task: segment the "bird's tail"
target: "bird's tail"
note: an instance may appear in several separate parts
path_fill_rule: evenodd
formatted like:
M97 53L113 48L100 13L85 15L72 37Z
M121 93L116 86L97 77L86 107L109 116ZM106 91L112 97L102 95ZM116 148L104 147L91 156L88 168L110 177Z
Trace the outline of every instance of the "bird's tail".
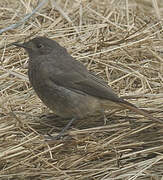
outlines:
M118 105L122 105L121 106L131 110L146 117L151 120L155 122L163 123L163 121L159 119L154 117L150 114L147 112L145 112L145 111L138 108L134 105L122 99L122 101L118 103L120 104Z

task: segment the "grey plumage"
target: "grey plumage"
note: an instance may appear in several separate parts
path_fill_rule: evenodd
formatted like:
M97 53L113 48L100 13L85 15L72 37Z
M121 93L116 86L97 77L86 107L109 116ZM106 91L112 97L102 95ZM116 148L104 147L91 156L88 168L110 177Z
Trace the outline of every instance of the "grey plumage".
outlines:
M132 104L117 96L109 86L100 78L91 73L79 62L75 60L72 56L68 54L67 50L59 45L56 41L49 39L45 37L37 37L22 44L14 44L24 48L28 52L29 58L29 72L28 70L29 79L33 87L37 94L40 98L46 105L60 116L64 117L75 118L82 118L88 115L95 113L99 113L106 109L111 109L115 107L122 108L127 108L132 110L147 117L152 120L162 122L162 121L158 119L153 117L148 113L138 108Z

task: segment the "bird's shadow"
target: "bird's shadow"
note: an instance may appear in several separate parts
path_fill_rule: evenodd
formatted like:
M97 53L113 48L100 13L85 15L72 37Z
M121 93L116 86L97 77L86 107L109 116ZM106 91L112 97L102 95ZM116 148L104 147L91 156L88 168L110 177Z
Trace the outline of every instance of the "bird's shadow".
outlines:
M47 134L55 132L59 133L67 124L71 119L68 119L62 118L56 115L51 113L52 114L41 115L41 116L37 118L37 124L33 124L32 127L33 128L39 133L42 134ZM104 120L104 116L103 115L99 115L97 116L90 116L86 118L82 119L78 119L73 122L70 128L81 129L85 129L102 126L107 125L111 125L119 123L125 121L131 120L131 116L130 118L122 116L116 115L111 115L113 116L107 115L106 114L107 121Z

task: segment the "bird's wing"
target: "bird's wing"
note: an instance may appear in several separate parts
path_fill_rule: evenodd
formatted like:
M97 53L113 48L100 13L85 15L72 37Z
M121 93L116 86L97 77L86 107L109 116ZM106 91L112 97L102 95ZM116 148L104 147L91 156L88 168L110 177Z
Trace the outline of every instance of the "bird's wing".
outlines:
M78 65L70 67L71 65L71 63L69 67L64 67L64 65L60 66L56 66L56 65L50 62L50 64L46 63L44 65L42 71L44 70L48 76L51 81L57 85L64 87L70 90L75 91L79 93L82 93L97 97L104 99L107 99L116 102L120 102L121 100L103 80L91 73L87 71L87 69L82 65L77 63ZM49 69L48 70L48 71L45 70Z

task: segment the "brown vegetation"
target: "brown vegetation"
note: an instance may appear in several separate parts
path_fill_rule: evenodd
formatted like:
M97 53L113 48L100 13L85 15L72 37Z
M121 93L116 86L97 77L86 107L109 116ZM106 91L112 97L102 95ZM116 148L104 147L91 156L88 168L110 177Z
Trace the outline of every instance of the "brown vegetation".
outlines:
M66 124L59 117L45 116L41 116L50 112L47 109L40 101L30 86L27 76L27 68L28 58L23 49L18 49L10 44L16 41L24 41L32 37L39 36L46 36L52 38L68 49L69 53L78 60L85 64L89 70L94 72L106 80L119 96L125 96L128 100L140 108L149 111L154 117L163 119L163 37L162 30L163 4L162 0L132 0L128 1L114 0L110 1L106 0L75 0L45 1L36 12L31 13L38 5L36 0L5 0L0 2L0 14L1 18L0 23L0 52L1 56L0 69L0 163L0 179L25 179L68 180L72 179L89 180L133 180L148 179L159 180L163 179L163 124L154 123L147 119L130 111L125 111L107 112L108 120L104 126L103 117L90 117L82 121L76 122L63 140L52 142L44 142L44 135L50 132L54 135ZM19 26L14 27L10 25L20 22ZM24 18L27 13L31 14L30 18Z

